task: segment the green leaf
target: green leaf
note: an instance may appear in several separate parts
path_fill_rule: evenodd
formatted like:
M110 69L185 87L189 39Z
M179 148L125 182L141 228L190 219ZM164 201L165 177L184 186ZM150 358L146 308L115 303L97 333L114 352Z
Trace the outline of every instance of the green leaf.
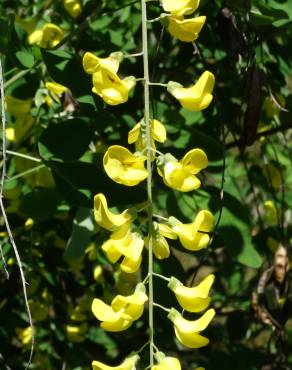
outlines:
M57 159L61 159L65 161L73 161L79 159L85 152L87 150L92 137L93 129L91 123L87 120L80 118L69 119L69 120L56 123L50 123L48 127L44 131L41 136L38 144L41 157L45 160Z
M26 51L17 51L15 55L19 62L26 68L32 68L32 67L34 64L34 56L28 52Z
M89 243L90 239L93 234L94 229L94 225L92 215L92 210L87 208L78 208L77 212L73 221L73 226L71 235L68 241L64 255L65 260L77 259L83 256L85 252L85 250Z

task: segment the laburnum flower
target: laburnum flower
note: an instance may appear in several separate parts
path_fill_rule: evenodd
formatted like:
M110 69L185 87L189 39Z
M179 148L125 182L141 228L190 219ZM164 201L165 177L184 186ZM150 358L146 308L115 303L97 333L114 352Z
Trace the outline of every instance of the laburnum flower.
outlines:
M34 120L30 113L31 106L32 102L31 99L24 100L20 99L10 96L5 96L5 108L6 112L10 113L15 119L13 124L8 123L6 130L6 136L9 141L15 142L19 142L26 134L32 125Z
M51 82L47 81L45 84L45 87L51 92L57 95L61 95L62 94L69 89L65 86L55 82Z
M158 157L157 164L158 168L158 172L163 178L164 183L168 186L176 190L183 192L187 192L200 188L201 182L195 175L203 169L207 167L208 159L204 151L200 149L193 149L186 153L184 157L179 161L176 158L169 154L162 156Z
M174 16L166 17L167 23L167 29L170 34L179 40L185 42L190 42L195 41L198 37L201 30L206 20L206 16L202 16L193 18L184 19L181 15L181 17Z
M153 222L153 226L152 245L152 249L154 254L157 259L161 260L169 257L170 255L170 251L168 243L166 239L166 237L170 239L176 239L177 237L175 233L173 232L171 228L166 225ZM145 239L145 245L148 249L149 241L149 234Z
M21 341L22 345L26 346L27 345L31 343L33 334L33 328L31 327L28 327L24 328L17 328L15 329L18 339Z
M213 217L212 213L207 210L201 210L197 215L192 223L185 224L181 223L174 218L170 218L170 222L171 222L173 226L172 228L178 237L183 247L187 249L192 251L196 251L204 248L208 245L210 238L209 233L213 226Z
M176 82L170 81L168 83L167 90L181 103L182 107L190 111L199 111L204 109L208 107L211 102L213 98L212 92L214 87L215 79L214 75L210 71L205 71L200 77L196 84L190 87L185 88L180 84Z
M83 56L83 65L85 72L92 75L93 86L92 91L103 99L108 105L116 105L124 103L128 100L129 93L134 87L136 83L136 80L134 76L129 76L122 79L117 75L120 61L122 57L122 53L114 53L107 58L99 58L88 52Z
M80 343L84 341L85 339L84 335L88 329L88 327L86 323L82 323L81 325L67 325L66 328L67 338L71 341L75 343Z
M58 45L63 38L64 37L64 33L62 29L58 26L52 23L47 23L40 29L38 29L29 34L28 39L29 43L32 44L36 44L43 48L52 48Z
M198 7L200 1L198 0L175 0L177 1L171 0L162 0L162 6L165 11L169 12L173 15L180 16L190 14L194 12Z
M81 4L79 0L63 0L63 5L65 9L70 15L71 17L76 18L79 16L82 11L82 9Z
M168 356L166 356L161 352L159 352L155 354L155 358L156 358L158 363L151 367L151 370L181 370L181 366L180 362L177 358Z
M264 202L264 218L267 223L272 224L276 224L278 220L278 217L277 210L273 201L269 200Z
M103 158L103 162L104 168L108 176L114 181L120 184L128 186L134 186L138 184L147 178L148 173L144 166L144 163L147 157L138 153L131 153L127 148L118 145L114 145L109 147L105 154Z
M130 223L127 223L121 227L115 232L111 235L109 239L103 244L101 248L106 254L108 258L112 263L116 263L123 255L124 257L120 265L121 270L127 273L132 273L136 272L139 268L142 260L142 254L144 242L141 236L138 232L131 232Z
M213 274L210 274L196 286L192 287L187 287L182 284L179 280L174 277L171 277L169 282L168 287L174 292L177 299L182 308L190 312L199 312L205 310L209 306L211 298L209 296L209 292L214 281L215 277Z
M100 325L103 329L109 331L114 332L121 331L125 330L131 326L134 321L140 318L143 313L144 309L144 305L148 298L145 292L145 288L144 284L140 283L136 287L134 293L128 296L118 295L114 298L110 305L105 304L102 300L95 298L92 303L92 311L98 320L102 321Z
M145 123L143 119L133 127L133 129L129 131L128 136L128 144L136 143L135 144L136 151L143 151L147 147L146 138L146 128ZM152 149L155 150L155 141L162 143L166 140L166 131L164 125L156 119L152 119L150 122L151 144ZM156 156L154 152L153 158Z
M187 347L192 348L199 348L205 346L209 343L209 339L199 334L203 331L209 324L213 318L215 314L215 309L208 309L199 319L191 321L184 319L178 311L173 308L172 307L167 317L173 322L176 336L181 343Z
M92 366L93 370L136 370L136 364L139 359L139 357L137 354L133 354L133 355L126 358L120 365L116 366L109 366L98 361L94 361L92 362Z
M109 210L105 196L101 193L95 195L94 200L94 217L97 224L103 228L108 230L112 230L123 225L128 222L134 219L135 216L133 212L126 210L120 214L113 213Z

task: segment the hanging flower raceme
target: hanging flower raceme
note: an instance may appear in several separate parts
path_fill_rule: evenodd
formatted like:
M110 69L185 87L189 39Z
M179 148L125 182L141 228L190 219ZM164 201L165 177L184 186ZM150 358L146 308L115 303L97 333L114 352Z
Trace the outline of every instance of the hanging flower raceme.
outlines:
M126 210L120 214L116 214L112 212L108 209L107 201L105 197L102 193L100 193L94 196L94 218L98 225L105 229L110 230L117 228L122 226L128 222L133 220L136 217L133 211Z
M134 87L136 83L136 80L134 76L129 76L121 80L117 73L119 68L119 64L122 59L122 53L113 53L107 58L99 58L88 52L83 56L83 65L85 72L92 75L93 86L92 91L103 99L108 105L116 105L124 103L128 100L129 93Z
M210 71L205 71L201 76L195 85L188 88L184 88L181 84L171 81L168 82L167 90L181 103L182 107L190 111L199 111L204 109L208 107L211 102L213 98L212 92L214 87L215 81L214 75Z
M181 16L168 16L162 19L162 23L165 24L168 31L171 35L181 41L186 42L191 42L195 41L198 37L201 30L206 20L205 16L198 17L185 19Z
M145 292L145 287L142 283L138 283L136 287L135 292L131 295L128 296L118 295L112 301L110 306L106 304L101 300L96 298L93 300L92 307L92 311L98 320L103 321L100 325L103 329L108 331L115 332L122 331L128 329L132 324L136 320L140 318L143 313L144 309L144 305L148 298Z
M31 127L34 121L33 117L31 116L30 111L32 103L31 99L24 100L20 99L10 96L5 96L5 110L12 115L15 120L12 124L8 123L6 130L6 136L9 141L15 142L19 142L27 133Z
M214 274L209 274L201 283L194 287L187 287L182 284L179 280L174 277L171 277L169 282L168 287L174 292L177 299L182 308L190 312L199 312L205 310L209 306L211 299L209 295L210 290L215 278Z
M92 362L92 366L93 370L136 370L136 364L139 359L139 357L137 354L133 354L125 359L120 365L116 366L109 366L98 361L94 361Z
M79 16L82 11L82 7L80 1L78 0L63 0L63 5L65 9L70 15L71 17L76 18Z
M200 188L201 182L195 175L203 169L207 167L208 161L207 157L204 151L200 149L193 149L186 153L184 157L179 161L169 153L163 156L159 156L157 160L158 172L163 178L164 183L168 186L174 189L179 191L186 192L194 190Z
M167 258L170 256L170 251L168 243L166 239L166 237L170 239L176 239L177 237L175 233L173 232L171 228L166 225L153 222L153 226L152 245L153 252L156 258L160 260ZM149 234L145 239L145 244L146 248L148 248L149 242Z
M146 140L146 128L144 119L143 119L134 126L132 130L129 131L128 136L128 144L136 143L135 144L136 151L143 151L147 147ZM166 140L166 131L164 125L156 119L150 120L151 143L151 147L153 150L152 160L155 158L155 141L162 143Z
M199 348L205 346L209 343L209 339L199 334L203 331L209 324L213 318L215 314L215 310L211 309L207 310L199 319L192 321L184 319L178 311L173 308L169 311L168 317L174 324L175 333L177 338L181 343L187 347L192 348Z
M106 254L108 258L112 263L116 263L123 255L124 257L120 265L121 270L127 273L132 273L136 272L139 268L142 260L142 254L144 242L139 232L131 232L131 227L130 223L126 223L110 236L110 238L103 244L101 248Z
M147 178L148 173L144 166L144 163L147 157L138 153L132 154L127 148L118 145L114 145L109 147L104 156L103 161L104 168L108 176L114 181L120 184L128 186L134 186L138 184Z
M210 238L209 232L210 232L213 226L213 216L211 212L207 210L203 210L198 213L196 217L192 223L184 224L179 221L173 217L170 218L169 221L172 225L172 229L178 237L183 247L187 249L192 251L196 251L204 248L208 245Z
M62 29L56 25L52 23L47 23L40 29L35 30L29 34L28 39L29 43L32 44L36 44L43 48L52 48L58 45L63 38L64 37L64 33Z
M175 0L177 1L171 0L162 0L162 6L165 11L169 12L173 15L177 16L181 16L193 13L198 7L200 1L198 0Z

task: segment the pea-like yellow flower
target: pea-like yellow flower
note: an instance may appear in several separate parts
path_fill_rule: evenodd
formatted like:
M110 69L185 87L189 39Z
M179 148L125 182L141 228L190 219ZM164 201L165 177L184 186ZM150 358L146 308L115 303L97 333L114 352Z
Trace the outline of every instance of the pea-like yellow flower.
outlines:
M205 16L196 17L194 18L185 19L182 17L170 16L166 18L168 22L167 27L170 34L179 40L185 42L190 42L195 41L198 37L201 30L206 20Z
M120 214L116 214L112 212L108 209L107 201L105 197L102 193L100 193L94 196L94 217L97 224L103 228L108 230L112 230L115 228L122 226L126 223L134 219L135 215L131 211L126 210Z
M84 335L86 332L88 328L88 327L86 323L82 323L82 324L78 326L76 325L67 325L66 328L67 338L71 341L75 343L80 343L84 341L85 339Z
M135 144L136 151L143 151L147 147L146 138L146 128L145 123L143 118L140 122L135 125L133 129L129 131L128 136L128 144L136 143ZM166 140L166 130L163 124L157 120L154 119L150 121L151 144L153 151L153 158L155 158L155 141L162 143Z
M136 370L136 364L139 359L139 356L135 354L126 358L120 365L116 366L109 366L98 361L94 361L92 362L92 366L93 370Z
M158 172L163 178L164 183L168 186L176 190L183 192L187 192L200 188L201 182L195 175L203 169L207 167L208 161L207 157L204 151L200 149L193 149L186 153L184 157L179 161L171 155L167 154L163 156L158 157L157 163L158 167Z
M101 300L96 298L93 300L92 307L92 311L98 320L103 321L100 325L104 330L111 331L121 331L125 330L131 326L134 321L140 318L143 313L144 309L144 305L148 298L145 292L145 287L142 283L138 283L136 287L135 292L131 295L128 296L118 295L114 298L110 306L106 304Z
M205 310L209 306L211 298L209 296L209 292L214 281L215 277L213 274L209 274L201 283L194 287L187 287L182 284L179 280L174 277L171 277L169 282L168 287L174 292L177 299L182 308L190 312L199 312Z
M83 56L83 65L85 72L92 75L93 86L92 91L103 99L108 105L116 105L124 103L128 100L129 92L133 89L136 83L136 80L134 76L128 76L121 80L117 74L119 63L122 57L120 53L113 53L109 58L99 58L88 52Z
M200 332L204 330L209 324L213 318L215 314L215 310L211 309L207 310L199 319L192 321L184 319L178 311L173 308L172 307L167 317L171 320L174 324L175 333L177 338L181 343L187 347L192 348L199 348L205 346L209 343L209 339L200 335Z
M36 30L29 34L28 39L29 43L32 44L36 44L43 48L52 48L58 45L63 38L64 37L64 33L62 29L56 25L52 23L47 23L40 29Z
M55 82L51 82L47 81L45 84L45 86L50 92L54 94L59 95L63 94L64 92L68 90L69 89L65 86Z
M174 218L170 218L170 221L173 225L172 229L178 237L183 247L187 249L192 251L196 251L205 248L208 244L210 239L210 235L208 234L211 230L213 226L213 216L210 211L206 210L201 210L197 215L192 223L183 224Z
M167 88L171 95L173 95L181 103L182 107L190 111L199 111L204 109L208 107L211 102L213 98L212 92L214 87L215 79L214 75L210 71L205 71L200 77L196 84L188 88L184 88L181 84L171 81L168 84Z
M157 358L158 356L158 363L150 368L152 369L150 370L181 370L181 366L180 362L177 358L168 356L164 356L160 351L157 355L157 352L155 356Z
M269 200L264 202L264 218L267 223L272 224L276 224L278 221L278 217L277 210L273 201Z
M154 254L157 259L161 260L169 257L170 255L170 251L168 243L166 239L166 237L172 239L176 239L177 237L175 233L173 232L171 228L166 225L154 222L153 225L154 231L153 229L152 244L152 249ZM148 248L149 242L149 234L145 239L145 244L146 248Z
M22 345L26 346L26 345L30 344L31 340L32 340L33 332L33 328L31 327L28 327L24 328L17 328L15 329L19 340L21 341Z
M131 232L130 225L129 223L124 225L111 235L109 239L103 244L101 248L106 254L109 260L113 263L117 262L123 255L124 257L120 265L121 270L127 273L132 273L136 272L139 268L142 260L142 254L144 242L139 233L135 232Z
M82 7L80 1L78 0L63 0L63 5L65 9L70 15L71 17L76 18L79 16L82 11Z
M198 8L200 0L175 0L177 1L171 0L162 0L162 6L165 11L169 12L174 15L179 16L180 16L193 13L193 12Z
M137 153L133 154L126 148L118 145L114 145L109 147L105 154L103 158L103 162L104 168L108 176L114 181L120 184L128 186L134 186L138 184L147 178L148 173L144 166L144 163L147 158L146 156Z

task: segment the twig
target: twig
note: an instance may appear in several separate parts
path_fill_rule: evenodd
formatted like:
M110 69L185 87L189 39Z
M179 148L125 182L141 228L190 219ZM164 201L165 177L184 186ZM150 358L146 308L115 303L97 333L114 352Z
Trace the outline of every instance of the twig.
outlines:
M2 172L0 186L0 207L9 238L11 244L13 248L17 263L20 273L25 303L26 308L30 326L32 330L32 336L30 353L28 362L24 369L28 369L31 363L34 349L34 345L35 339L34 334L34 330L31 313L29 306L28 299L25 277L20 256L16 245L14 239L9 223L5 210L3 199L4 183L6 175L6 120L4 98L4 86L2 68L2 63L0 58L0 77L1 99L1 108L2 130L2 155L3 159L2 168Z

